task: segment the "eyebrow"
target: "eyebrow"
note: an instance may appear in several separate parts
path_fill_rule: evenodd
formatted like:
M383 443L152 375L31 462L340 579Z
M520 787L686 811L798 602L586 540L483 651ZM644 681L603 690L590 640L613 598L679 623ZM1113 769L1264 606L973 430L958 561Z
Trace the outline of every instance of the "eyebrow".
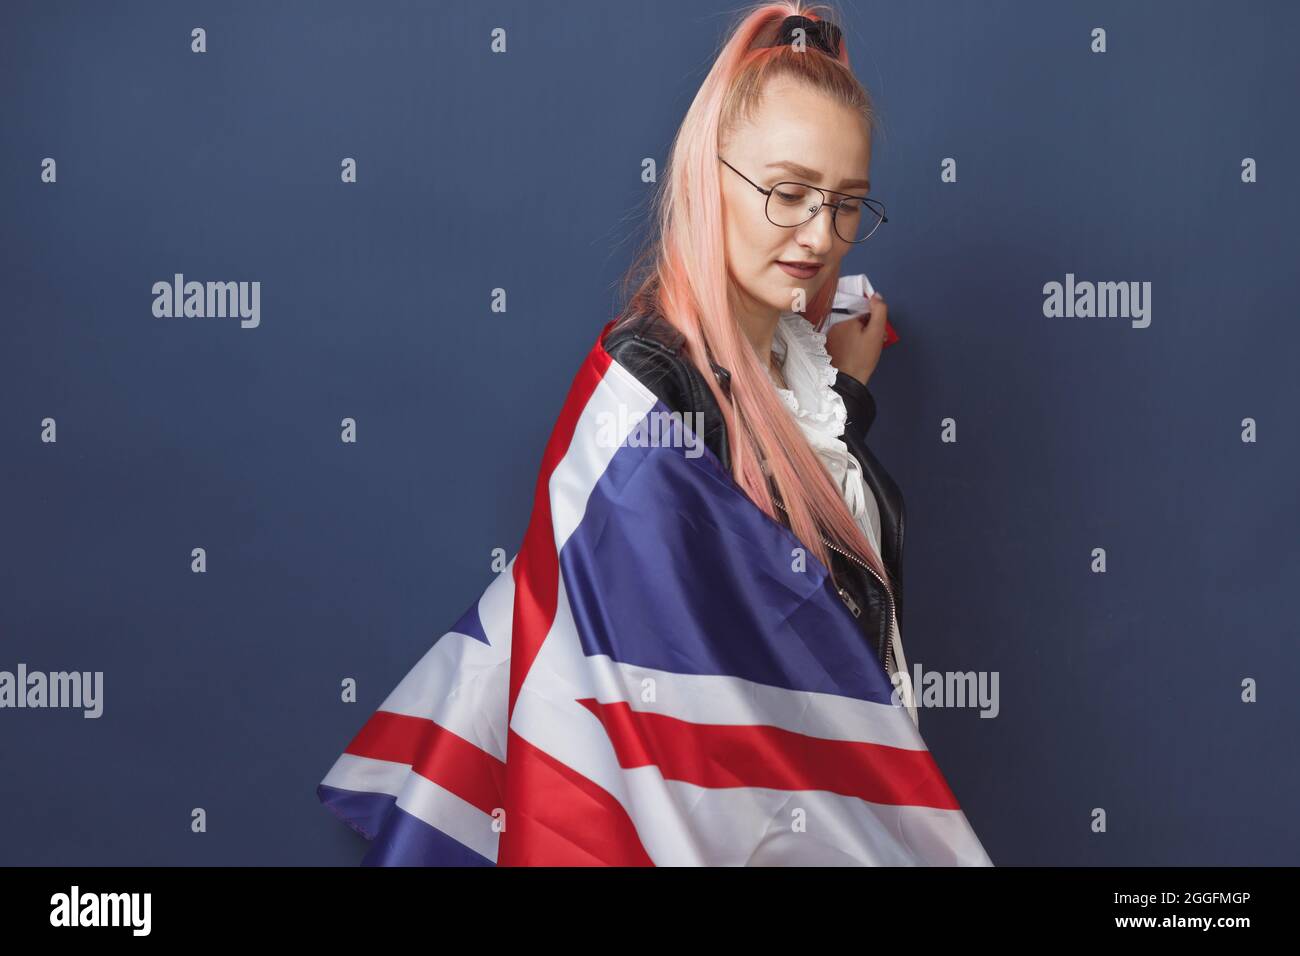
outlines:
M819 172L792 161L779 161L767 164L767 169L778 168L784 169L795 175L802 177L812 182L820 179L822 174ZM843 188L861 187L870 192L870 181L862 179L844 180L840 185Z

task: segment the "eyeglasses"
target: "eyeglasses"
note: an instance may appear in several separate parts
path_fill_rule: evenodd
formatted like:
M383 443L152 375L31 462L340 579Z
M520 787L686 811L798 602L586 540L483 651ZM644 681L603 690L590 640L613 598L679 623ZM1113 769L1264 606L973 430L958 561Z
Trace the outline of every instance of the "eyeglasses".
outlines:
M808 184L793 182L779 182L768 190L752 181L719 155L718 159L735 172L766 197L765 214L770 223L785 228L794 228L811 220L825 204L832 208L832 224L838 237L848 243L860 243L869 238L883 222L888 222L883 204L872 198L823 189ZM827 194L846 197L835 201L828 200Z

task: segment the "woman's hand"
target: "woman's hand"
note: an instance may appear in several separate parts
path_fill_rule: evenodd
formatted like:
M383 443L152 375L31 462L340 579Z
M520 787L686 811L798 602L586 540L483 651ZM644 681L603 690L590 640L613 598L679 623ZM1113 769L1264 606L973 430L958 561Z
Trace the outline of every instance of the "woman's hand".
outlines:
M886 335L885 331L887 307L885 302L877 292L869 301L869 310L849 320L838 323L827 332L826 347L833 365L841 372L865 384L874 371L879 360Z

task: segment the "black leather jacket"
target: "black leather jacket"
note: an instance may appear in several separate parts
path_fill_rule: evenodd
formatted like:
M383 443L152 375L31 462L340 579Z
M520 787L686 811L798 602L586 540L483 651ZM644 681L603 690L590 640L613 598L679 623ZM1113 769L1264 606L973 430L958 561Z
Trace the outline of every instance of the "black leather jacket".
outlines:
M843 441L862 466L863 476L878 503L881 523L881 555L890 580L888 590L874 571L828 541L841 599L855 618L859 628L888 673L893 669L890 636L890 589L895 617L902 627L902 554L904 523L904 502L899 488L867 446L865 438L875 416L875 402L866 385L840 372L833 387L843 399L848 414ZM671 411L702 414L704 442L729 470L730 464L725 423L713 395L693 363L685 356L685 338L665 319L656 313L626 316L612 327L603 341L607 352L660 398ZM730 371L711 362L724 391L729 391ZM777 511L788 528L783 511Z

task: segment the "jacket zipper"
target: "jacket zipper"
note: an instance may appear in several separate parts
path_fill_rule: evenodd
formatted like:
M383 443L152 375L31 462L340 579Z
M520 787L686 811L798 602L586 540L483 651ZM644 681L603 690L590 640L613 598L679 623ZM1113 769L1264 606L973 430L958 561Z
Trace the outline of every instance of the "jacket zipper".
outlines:
M887 595L890 617L886 638L885 669L887 677L892 675L892 660L893 656L892 631L894 620L894 602L892 592L889 586L870 565L832 543L823 535L818 534L822 542L827 548L840 554L869 572L883 587ZM838 594L855 618L861 616L861 609L844 587L837 586ZM788 515L788 511L780 501L774 498L774 504Z

